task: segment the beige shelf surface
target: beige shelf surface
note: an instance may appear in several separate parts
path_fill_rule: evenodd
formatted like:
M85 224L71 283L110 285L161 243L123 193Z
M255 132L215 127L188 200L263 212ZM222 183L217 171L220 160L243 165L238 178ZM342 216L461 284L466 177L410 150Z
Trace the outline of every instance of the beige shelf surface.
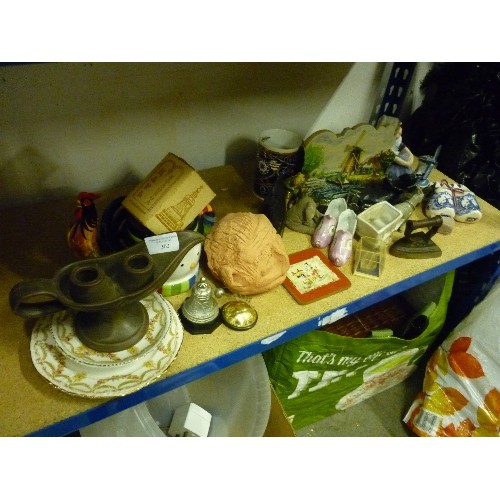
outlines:
M29 345L33 320L25 320L11 313L8 298L11 288L20 281L33 278L52 277L61 266L75 260L67 248L65 236L75 205L74 199L0 210L0 232L2 240L0 250L0 284L3 298L0 305L0 370L4 377L0 390L0 436L25 435L95 407L106 401L102 399L89 399L67 394L50 385L36 370L31 361ZM500 211L479 199L484 218L473 224L457 223L451 235L436 234L433 239L442 250L442 257L430 259L400 259L387 254L385 268L380 281L352 275L352 260L340 269L351 281L351 287L344 291L304 306L298 304L281 285L267 293L251 297L250 302L258 310L259 319L255 327L247 331L233 331L222 325L209 335L191 335L185 331L182 345L177 357L165 373L163 378L177 374L253 343L258 343L303 322L343 307L359 299L489 246L498 244L500 233ZM216 194L213 204L219 218L230 212L260 212L261 200L252 194L252 167L225 166L201 171L200 174ZM311 247L309 236L285 229L283 238L288 254ZM98 203L99 214L113 198L127 191L121 189L103 194ZM188 294L183 294L169 299L176 310ZM446 177L435 171L432 176L435 180ZM216 284L206 268L205 275ZM422 213L416 212L414 218L423 218Z

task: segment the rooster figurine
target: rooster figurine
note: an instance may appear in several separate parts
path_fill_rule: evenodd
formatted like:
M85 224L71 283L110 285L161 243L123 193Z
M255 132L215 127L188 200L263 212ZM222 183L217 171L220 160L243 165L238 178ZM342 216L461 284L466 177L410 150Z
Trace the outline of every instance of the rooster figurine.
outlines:
M100 255L98 240L98 223L97 210L93 202L101 196L96 193L84 192L80 192L77 197L77 207L74 212L74 221L67 233L67 241L69 246L77 256L81 258L96 257Z

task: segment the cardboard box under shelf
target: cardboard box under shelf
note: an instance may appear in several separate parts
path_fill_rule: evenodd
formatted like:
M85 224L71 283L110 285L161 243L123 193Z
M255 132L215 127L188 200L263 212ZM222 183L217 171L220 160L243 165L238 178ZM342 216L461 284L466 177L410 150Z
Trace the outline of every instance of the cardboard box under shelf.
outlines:
M296 434L276 393L273 386L271 384L271 409L268 423L265 431L263 437L296 437Z
M122 202L123 206L146 227L157 235L173 231L184 230L202 211L214 198L215 194L209 186L205 183L196 170L181 158L169 152L166 157L152 170L148 176L131 191Z

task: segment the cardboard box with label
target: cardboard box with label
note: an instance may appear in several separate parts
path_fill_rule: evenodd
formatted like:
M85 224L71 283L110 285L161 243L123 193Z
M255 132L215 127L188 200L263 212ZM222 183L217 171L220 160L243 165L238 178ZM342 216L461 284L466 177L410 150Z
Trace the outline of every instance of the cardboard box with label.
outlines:
M150 173L142 182L138 184L122 202L123 206L145 226L155 234L184 230L202 211L214 198L215 194L209 186L204 182L195 169L181 158L169 152L168 154Z

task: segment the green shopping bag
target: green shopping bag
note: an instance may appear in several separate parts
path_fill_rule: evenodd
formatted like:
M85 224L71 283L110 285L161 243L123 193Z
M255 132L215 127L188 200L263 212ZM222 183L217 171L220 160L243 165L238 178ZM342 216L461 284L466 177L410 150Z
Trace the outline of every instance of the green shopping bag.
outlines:
M356 404L403 381L416 369L418 361L440 333L445 321L454 278L453 271L400 294L415 312L410 319L421 318L425 315L425 329L416 338L374 337L359 338L335 334L335 324L329 326L329 331L315 330L263 353L271 381L287 415L295 429L299 429Z

